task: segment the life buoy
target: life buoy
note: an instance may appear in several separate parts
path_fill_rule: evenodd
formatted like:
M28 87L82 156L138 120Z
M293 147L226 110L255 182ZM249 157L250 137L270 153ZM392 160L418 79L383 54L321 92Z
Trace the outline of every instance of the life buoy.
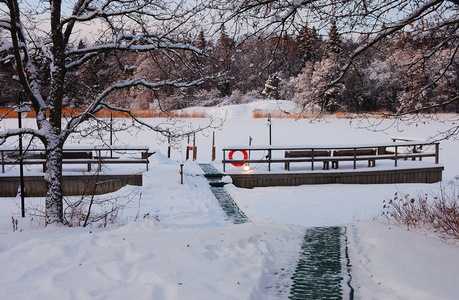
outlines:
M247 151L243 150L234 150L229 153L229 159L232 160L233 158L233 154L238 151L242 152L244 156L243 160L247 160L248 159L248 155ZM230 163L234 166L242 166L245 164L243 163Z

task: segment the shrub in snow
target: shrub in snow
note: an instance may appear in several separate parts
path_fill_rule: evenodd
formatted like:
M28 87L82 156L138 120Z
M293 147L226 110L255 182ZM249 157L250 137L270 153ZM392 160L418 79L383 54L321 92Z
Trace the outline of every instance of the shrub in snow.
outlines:
M432 192L412 197L408 194L396 193L393 199L384 200L383 210L382 215L391 220L410 229L417 229L426 230L435 234L443 240L454 240L459 241L459 177L455 182L451 182L449 185L441 187L439 192Z
M235 89L230 95L222 98L220 102L221 105L242 104L252 102L255 97L251 96L257 92L253 92L245 94L241 91L237 89Z
M123 195L117 194L109 194L95 195L95 188L90 186L89 181L85 189L87 191L83 196L64 197L65 206L64 211L64 216L65 224L71 227L79 226L86 227L101 227L105 228L111 224L119 224L123 211L132 200L137 199L140 207L141 195L137 189L133 189Z
M220 92L218 89L214 88L210 90L201 89L203 90L198 90L194 95L195 98L197 103L198 103L202 106L207 107L216 106L219 102L220 96Z
M13 232L17 231L18 229L18 220L16 219L12 216L11 218L12 220Z

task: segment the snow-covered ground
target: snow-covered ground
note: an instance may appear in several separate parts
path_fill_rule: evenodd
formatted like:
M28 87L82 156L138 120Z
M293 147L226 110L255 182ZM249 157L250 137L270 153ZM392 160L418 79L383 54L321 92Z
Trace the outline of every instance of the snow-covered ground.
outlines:
M150 170L144 173L144 187L126 187L111 195L120 203L131 197L133 191L137 194L117 218L117 223L105 228L43 228L41 218L29 215L43 203L43 199L27 199L28 216L22 220L17 198L0 198L0 299L284 299L288 297L288 285L298 257L306 227L338 225L347 227L350 261L352 265L352 283L356 299L457 299L459 292L459 248L436 238L383 222L379 217L384 200L399 191L412 194L438 189L441 184L325 185L240 189L230 184L225 187L251 222L234 226L225 219L225 215L210 191L199 167L195 162L185 161L185 184L180 185L179 160L185 157L186 139L181 144L182 153L173 148L171 160L166 157L167 145L158 143L155 133L144 131L118 134L117 144L145 144L158 152L151 157ZM393 134L425 139L447 128L445 124L431 121L408 127L402 125L383 131L372 132L357 127L364 125L355 120L330 118L325 121L312 123L308 120L274 119L272 126L273 145L344 144L375 142L388 142ZM227 115L223 128L215 130L217 153L216 167L221 169L221 148L231 145L247 145L250 135L254 146L268 144L268 129L264 119L251 119L252 109L274 109L291 110L294 106L288 102L263 101L250 104L208 109L209 113L217 117ZM442 184L446 184L459 175L458 142L442 141L440 160L445 167ZM196 136L199 162L211 162L212 129ZM135 172L143 166L110 166L109 172ZM190 119L194 127L207 124L208 119ZM0 129L16 125L15 120L2 120ZM12 217L18 220L18 231L13 232ZM149 123L156 124L165 120L147 119ZM17 171L9 169L5 176Z

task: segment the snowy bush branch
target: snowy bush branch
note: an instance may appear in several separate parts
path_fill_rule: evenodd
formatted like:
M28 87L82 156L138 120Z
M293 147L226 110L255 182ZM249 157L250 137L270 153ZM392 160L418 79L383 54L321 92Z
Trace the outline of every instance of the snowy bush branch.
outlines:
M442 239L447 241L451 240L455 241L459 240L459 209L458 202L459 198L457 180L446 186L442 186L438 192L432 192L413 197L408 194L398 193L391 199L384 201L382 216L399 224L407 227L407 229L420 230L426 230L435 234Z

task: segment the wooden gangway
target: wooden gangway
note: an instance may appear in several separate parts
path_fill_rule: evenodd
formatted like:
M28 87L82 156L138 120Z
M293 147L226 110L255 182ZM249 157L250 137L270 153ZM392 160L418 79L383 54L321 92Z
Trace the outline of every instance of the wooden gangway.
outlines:
M439 164L439 158L440 146L439 142L431 142L423 140L407 141L397 141L392 142L352 145L331 145L285 146L234 146L223 148L223 172L231 177L234 185L239 187L248 188L268 186L286 186L308 184L377 184L400 183L434 183L442 180L443 166ZM267 171L259 170L253 171L252 166L261 166L267 166ZM278 168L272 171L272 164L284 164L283 170ZM229 163L242 168L233 167L228 173L226 167ZM245 158L235 158L241 153L235 154L241 151ZM426 158L432 158L434 162L422 161ZM367 161L366 166L358 163L360 161ZM322 168L318 169L315 165L319 162ZM292 164L296 167L291 171Z

